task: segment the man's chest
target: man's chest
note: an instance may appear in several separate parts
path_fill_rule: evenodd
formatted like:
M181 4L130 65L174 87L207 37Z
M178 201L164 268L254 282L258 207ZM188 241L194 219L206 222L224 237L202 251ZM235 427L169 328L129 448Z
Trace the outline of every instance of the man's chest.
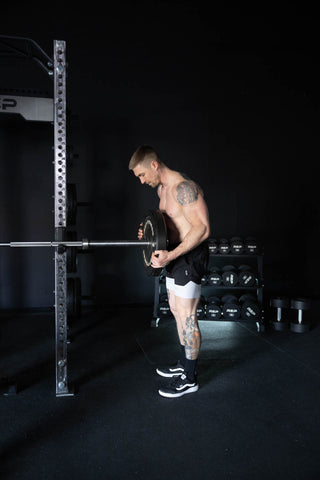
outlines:
M172 191L172 189L166 189L162 188L159 193L160 201L159 205L159 209L167 214L169 217L174 218L180 215L181 215L181 207L178 203Z

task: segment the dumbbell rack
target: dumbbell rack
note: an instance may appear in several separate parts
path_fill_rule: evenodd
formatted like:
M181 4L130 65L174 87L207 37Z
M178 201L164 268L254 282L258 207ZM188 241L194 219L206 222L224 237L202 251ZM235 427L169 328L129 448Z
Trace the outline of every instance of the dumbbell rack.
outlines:
M248 254L244 253L238 254L227 253L229 254L211 253L210 254L208 270L214 266L218 266L221 267L225 265L232 264L236 267L244 263L250 264L257 273L257 282L255 286L251 287L216 285L202 285L202 295L205 299L212 295L216 295L220 297L227 294L242 295L246 293L255 294L257 298L257 302L260 308L261 312L259 319L255 319L257 330L262 332L264 329L263 286L263 254ZM155 277L154 303L153 310L153 318L150 326L158 326L160 319L163 318L159 312L159 307L160 297L165 291L165 276ZM220 321L241 321L248 320L242 318L235 320L220 318ZM206 318L206 315L202 318L198 315L199 320L204 320L215 321Z

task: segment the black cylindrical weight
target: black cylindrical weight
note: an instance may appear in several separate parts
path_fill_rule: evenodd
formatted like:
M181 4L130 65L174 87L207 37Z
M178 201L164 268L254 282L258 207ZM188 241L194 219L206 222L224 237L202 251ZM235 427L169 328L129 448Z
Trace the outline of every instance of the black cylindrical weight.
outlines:
M251 254L258 254L259 252L258 245L256 239L253 237L247 237L244 242L244 248L246 253Z
M242 254L244 251L244 244L243 240L239 237L232 237L230 241L230 245L231 253L234 254Z
M237 285L238 281L238 275L237 275L235 266L231 265L227 265L223 267L222 280L223 285L224 285L228 287L233 287Z
M205 275L201 278L201 285L203 286L207 285L208 281L208 277L209 276Z
M218 251L218 243L216 239L212 238L210 239L208 239L208 243L209 253L214 254L216 254Z
M247 295L243 295L239 298L239 302L241 305L241 318L246 319L259 319L261 316L261 309L256 297L254 295L246 294Z
M224 303L222 308L222 312L225 319L230 320L235 320L240 318L241 312L241 308L236 297L232 295L226 295L222 297L222 302Z
M238 276L239 285L243 287L252 287L256 285L256 276L253 272L250 266L246 265L243 265L239 267L239 271Z
M222 238L224 239L220 239L218 247L218 250L220 254L228 254L230 251L230 245L228 241L229 240Z
M208 297L207 301L206 314L206 318L208 319L215 320L219 320L221 317L222 312L221 310L220 301L219 297L213 296L209 297Z
M217 286L221 284L222 282L222 276L219 268L217 267L213 267L207 277L207 281L209 285L213 286L213 285Z

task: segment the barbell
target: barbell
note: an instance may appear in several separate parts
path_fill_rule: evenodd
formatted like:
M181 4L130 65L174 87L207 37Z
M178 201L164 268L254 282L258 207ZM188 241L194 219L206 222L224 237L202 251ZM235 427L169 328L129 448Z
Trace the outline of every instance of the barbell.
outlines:
M158 210L148 210L142 221L143 240L132 241L128 240L113 240L91 241L87 239L78 240L40 241L22 241L16 242L0 243L0 247L10 247L14 248L31 247L80 248L86 250L92 247L128 247L133 246L138 247L142 247L142 252L143 264L148 276L159 276L163 268L153 268L151 264L152 256L153 252L157 250L166 250L168 246L167 231L164 215Z

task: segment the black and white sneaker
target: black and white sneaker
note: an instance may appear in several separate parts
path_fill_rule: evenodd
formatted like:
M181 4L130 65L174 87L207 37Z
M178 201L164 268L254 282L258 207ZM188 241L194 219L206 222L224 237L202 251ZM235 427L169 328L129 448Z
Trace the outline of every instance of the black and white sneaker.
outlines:
M172 381L168 387L164 387L158 390L160 395L167 398L171 398L180 397L186 394L195 392L198 390L199 386L196 380L192 382L188 379L184 372L183 374L176 378L172 380Z
M181 363L178 360L177 364L171 367L161 368L157 368L156 371L160 376L170 378L174 377L178 377L182 375L184 373L184 369Z

